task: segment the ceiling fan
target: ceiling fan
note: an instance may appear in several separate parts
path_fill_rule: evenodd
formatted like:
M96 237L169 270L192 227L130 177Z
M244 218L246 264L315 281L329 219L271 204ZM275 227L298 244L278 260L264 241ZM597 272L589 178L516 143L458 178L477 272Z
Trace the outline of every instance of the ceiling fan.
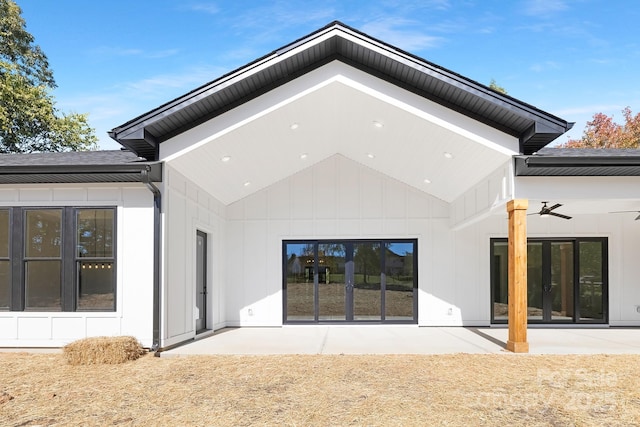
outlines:
M541 203L543 204L543 205L540 211L536 213L528 214L531 215L539 215L544 218L544 217L553 216L569 220L569 219L573 218L572 217L554 212L551 212L554 210L562 206L562 204L556 204L550 207L546 206L548 202L545 201Z
M637 213L639 214L635 219L636 221L640 220L640 211L638 210L631 210L627 211L620 211L608 212L611 213L629 213L634 212L632 213Z

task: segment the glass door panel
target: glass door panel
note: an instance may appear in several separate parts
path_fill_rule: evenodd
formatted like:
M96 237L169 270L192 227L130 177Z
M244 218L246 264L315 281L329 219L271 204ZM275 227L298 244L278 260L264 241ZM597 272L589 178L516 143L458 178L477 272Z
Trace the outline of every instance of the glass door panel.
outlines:
M317 269L318 293L318 318L320 321L333 320L346 320L347 316L346 291L345 269L346 257L346 244L342 243L333 242L318 244L318 264Z
M493 319L499 321L508 321L508 243L505 241L494 241L493 246L491 272L493 291Z
M543 297L544 288L543 267L543 242L528 242L527 249L527 285L528 321L542 321L544 316Z
M288 321L311 320L315 319L314 298L314 245L309 243L290 243L285 246L286 260L286 312Z
M385 320L412 320L414 317L414 285L415 281L414 272L414 258L415 244L411 242L385 243Z
M353 257L354 262L353 295L353 316L354 320L363 320L380 321L382 310L382 298L381 285L382 281L380 242L359 242L354 244Z
M573 242L551 242L551 285L549 298L550 300L550 316L552 321L572 321L574 318L574 248Z
M589 321L603 321L605 318L605 294L603 266L603 244L599 241L583 241L579 243L579 290L580 320Z

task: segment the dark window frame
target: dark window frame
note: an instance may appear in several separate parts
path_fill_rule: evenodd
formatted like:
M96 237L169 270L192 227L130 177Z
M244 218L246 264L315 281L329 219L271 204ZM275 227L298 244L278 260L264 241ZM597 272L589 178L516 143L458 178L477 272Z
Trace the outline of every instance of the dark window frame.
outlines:
M293 325L298 324L306 325L313 324L418 324L418 301L419 291L418 266L419 262L418 243L418 239L414 238L385 238L377 239L288 239L282 241L282 277L283 303L282 316L283 324ZM414 248L412 272L414 277L412 302L413 318L409 320L392 320L386 319L385 306L386 290L383 282L381 290L381 320L320 320L319 315L318 274L314 271L314 320L287 320L287 244L307 244L314 245L314 253L315 259L314 266L315 270L319 264L318 259L318 245L325 243L337 243L351 245L358 243L370 243L378 241L383 249L387 243L412 243ZM381 265L381 271L385 271L385 262L384 250L382 250L380 259Z
M527 321L531 324L554 324L558 325L595 324L609 324L609 270L608 237L542 237L540 238L528 238L526 243L533 242L571 242L574 248L573 252L574 256L573 262L574 296L574 319L570 321L540 322L541 321ZM598 242L602 244L602 299L603 319L580 319L580 290L579 286L580 272L580 260L579 245L583 242ZM496 294L493 261L494 263L494 251L496 242L508 243L508 238L490 238L490 320L491 324L506 324L509 322L505 319L495 319L494 306Z
M14 206L0 207L0 210L9 211L9 259L10 265L9 308L0 307L0 312L117 312L117 206L108 206ZM61 265L61 299L60 310L54 309L26 308L26 262L35 260L46 260L50 258L39 258L27 257L25 239L27 235L26 226L26 212L39 210L61 210L61 254L59 258ZM78 212L83 210L109 210L113 212L112 248L112 257L90 257L86 258L78 256L77 217ZM78 292L80 276L78 269L82 261L103 262L112 262L112 276L113 306L109 308L100 308L96 309L78 308ZM4 256L2 260L7 261Z

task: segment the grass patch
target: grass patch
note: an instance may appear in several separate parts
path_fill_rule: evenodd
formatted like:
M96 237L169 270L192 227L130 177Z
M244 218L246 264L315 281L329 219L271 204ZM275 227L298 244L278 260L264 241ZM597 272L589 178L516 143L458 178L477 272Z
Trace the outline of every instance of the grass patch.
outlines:
M582 355L560 356L514 355L370 355L200 356L177 358L158 358L148 355L129 363L114 365L67 365L63 355L0 353L0 395L7 396L0 404L0 418L4 425L196 425L238 426L261 425L407 425L498 425L565 426L636 425L640 417L640 355Z

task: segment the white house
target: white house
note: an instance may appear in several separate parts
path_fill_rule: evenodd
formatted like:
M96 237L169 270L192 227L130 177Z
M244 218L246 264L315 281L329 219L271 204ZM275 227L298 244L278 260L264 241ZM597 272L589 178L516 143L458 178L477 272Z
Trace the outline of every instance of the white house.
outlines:
M162 349L193 339L197 334L229 326L276 326L337 323L376 324L399 323L421 326L486 326L510 323L510 350L526 351L526 324L640 326L640 220L640 165L640 150L565 150L543 148L572 127L569 122L373 38L337 21L315 32L111 130L110 135L129 151L8 155L0 157L0 347L60 346L79 338L97 335L135 335L145 346Z

